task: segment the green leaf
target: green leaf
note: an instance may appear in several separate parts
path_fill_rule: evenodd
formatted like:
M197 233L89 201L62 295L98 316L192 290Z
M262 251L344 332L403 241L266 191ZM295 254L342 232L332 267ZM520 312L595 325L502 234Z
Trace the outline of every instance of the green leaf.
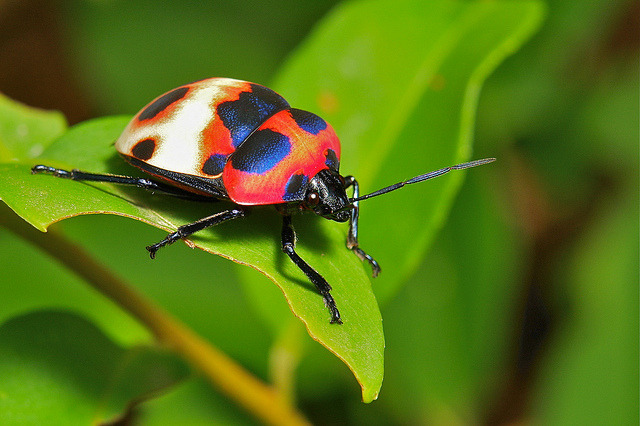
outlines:
M331 123L342 140L341 172L359 178L361 193L367 193L422 173L470 159L475 113L480 86L489 73L508 55L514 52L535 30L541 21L544 9L538 1L502 2L472 2L375 1L344 3L323 22L289 61L273 86L295 106L317 112ZM412 187L361 203L360 245L381 262L383 272L374 285L377 299L386 303L415 269L436 230L441 227L464 173L456 172L416 187ZM484 173L479 168L468 173Z
M30 174L30 168L37 163L44 163L88 170L99 173L108 171L106 162L115 156L112 143L128 122L128 118L116 117L91 121L75 127L48 148L40 159L22 163L17 162L0 164L0 181L2 185L0 196L15 212L41 231L45 231L50 224L75 215L90 213L108 213L119 214L130 217L140 217L149 222L157 217L153 212L137 205L123 197L114 195L101 189L87 185L58 179L52 179L48 176Z
M0 327L0 420L1 424L48 424L52 421L67 424L98 424L115 420L125 414L131 405L183 379L189 373L184 364L173 355L147 347L132 347L126 350L114 344L96 328L81 317L65 313L40 311L10 320Z
M369 376L381 377L383 340L380 314L371 290L369 281L357 258L352 254L328 244L327 240L342 239L341 230L328 227L329 237L322 235L314 225L312 218L301 218L299 231L312 237L306 245L304 240L298 247L299 254L317 268L334 287L333 295L338 302L345 324L341 326L329 323L329 314L320 297L301 272L284 255L279 249L280 219L271 209L257 209L248 218L201 232L193 238L191 243L205 250L254 267L277 283L284 292L294 313L304 321L310 333L348 363L360 359L356 376L363 381L370 380ZM138 219L168 231L174 231L179 225L191 222L225 208L225 203L214 204L190 202L168 197L159 197L134 188L126 188L105 184L88 184L64 180L42 175L31 175L29 171L33 163L25 164L0 164L0 196L16 213L39 229L44 230L53 222L80 214L95 213L110 213ZM38 162L70 168L77 168L98 173L136 174L135 170L123 162L114 152L112 144L126 124L127 118L114 117L90 121L74 127L45 151ZM378 387L367 396L372 400ZM342 271L353 271L348 277Z
M17 159L32 158L42 153L46 146L66 130L66 120L61 113L53 111L47 111L29 107L12 100L0 93L0 142L0 162L8 161Z
M15 316L41 309L51 309L64 310L78 314L89 320L97 326L116 343L125 346L150 343L154 340L149 331L111 300L98 293L84 281L38 248L25 240L3 228L7 221L20 221L8 207L0 202L0 259L2 259L2 280L0 280L0 292L2 296L0 307L0 324ZM103 243L99 248L113 254L119 247L111 248ZM88 233L85 229L84 236Z
M480 86L489 73L509 54L516 50L540 24L543 14L542 4L538 2L407 2L375 1L346 3L335 9L316 29L291 58L277 77L274 87L296 107L318 112L332 124L342 141L341 171L358 177L363 194L422 173L466 160L470 157L475 110ZM446 216L464 173L455 172L448 176L361 203L360 246L382 263L383 272L374 282L376 297L383 302L388 302L419 264L427 247ZM274 309L273 295L266 297L258 290L263 285L256 275L243 271L245 285L253 303L273 327L278 327L279 310ZM344 247L345 230L333 243L337 247ZM481 169L469 173L484 173ZM327 228L336 225L322 224Z

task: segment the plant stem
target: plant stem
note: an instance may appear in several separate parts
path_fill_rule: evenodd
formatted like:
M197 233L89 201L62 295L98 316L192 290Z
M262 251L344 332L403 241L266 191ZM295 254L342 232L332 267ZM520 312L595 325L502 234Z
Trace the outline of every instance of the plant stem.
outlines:
M43 250L81 277L103 294L115 302L145 325L159 341L171 347L205 375L213 385L260 420L270 424L300 425L309 424L308 420L283 398L270 386L261 381L230 358L138 292L95 259L87 252L54 229L50 230L45 234L37 230L21 219L0 202L0 224Z

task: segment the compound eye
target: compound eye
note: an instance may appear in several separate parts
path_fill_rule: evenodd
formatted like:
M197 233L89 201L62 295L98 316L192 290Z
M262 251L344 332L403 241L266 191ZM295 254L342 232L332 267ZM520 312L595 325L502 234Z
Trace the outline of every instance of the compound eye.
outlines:
M306 204L310 207L314 207L318 205L320 200L320 195L316 192L310 192L307 196Z

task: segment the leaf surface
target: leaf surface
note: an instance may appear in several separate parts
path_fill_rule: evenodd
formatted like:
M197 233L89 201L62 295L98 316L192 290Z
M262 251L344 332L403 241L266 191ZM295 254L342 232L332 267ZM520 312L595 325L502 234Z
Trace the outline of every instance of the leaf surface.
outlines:
M342 141L341 173L354 175L359 180L361 195L426 172L469 160L472 152L473 129L479 91L488 74L508 55L515 52L540 24L544 10L541 3L534 1L509 2L376 1L344 3L313 33L285 66L274 86L293 106L317 112L331 123ZM381 303L386 302L415 270L434 234L442 225L465 172L454 172L449 175L376 198L361 202L360 246L380 261L383 272L374 285L376 296ZM471 169L468 174L483 173L482 169Z
M132 402L148 397L186 377L188 370L182 361L169 353L147 347L134 347L124 349L114 344L97 328L79 316L53 311L40 311L13 318L0 326L0 396L0 423L5 424L46 424L52 421L67 424L100 424L117 419L124 415Z

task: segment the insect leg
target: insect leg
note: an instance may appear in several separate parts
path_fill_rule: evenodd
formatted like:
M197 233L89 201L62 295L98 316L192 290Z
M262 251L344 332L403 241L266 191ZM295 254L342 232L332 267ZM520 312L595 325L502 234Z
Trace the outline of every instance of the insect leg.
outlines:
M204 218L192 223L178 227L176 231L170 234L161 241L155 244L145 247L149 251L151 259L154 259L156 253L160 248L173 243L178 240L189 236L208 227L214 226L229 220L245 216L245 211L240 209L230 209Z
M335 301L330 293L331 287L328 282L316 271L301 258L295 251L295 242L296 238L295 231L291 222L291 216L286 215L283 217L282 238L282 251L287 254L290 258L304 273L315 286L324 299L325 303L331 314L331 323L343 324Z
M359 247L358 238L359 201L355 201L352 208L349 230L347 238L347 247L353 251L362 261L368 261L372 269L372 276L375 277L382 271L377 261ZM359 195L359 186L357 180L352 176L345 176L345 189L353 185L353 198L357 198Z
M170 195L188 199L202 200L207 198L211 201L211 197L205 197L193 194L176 187L149 179L117 175L89 173L75 169L70 171L56 168L44 165L36 165L31 169L32 174L50 174L56 177L78 181L104 182L130 186L135 186L153 192L159 192Z

